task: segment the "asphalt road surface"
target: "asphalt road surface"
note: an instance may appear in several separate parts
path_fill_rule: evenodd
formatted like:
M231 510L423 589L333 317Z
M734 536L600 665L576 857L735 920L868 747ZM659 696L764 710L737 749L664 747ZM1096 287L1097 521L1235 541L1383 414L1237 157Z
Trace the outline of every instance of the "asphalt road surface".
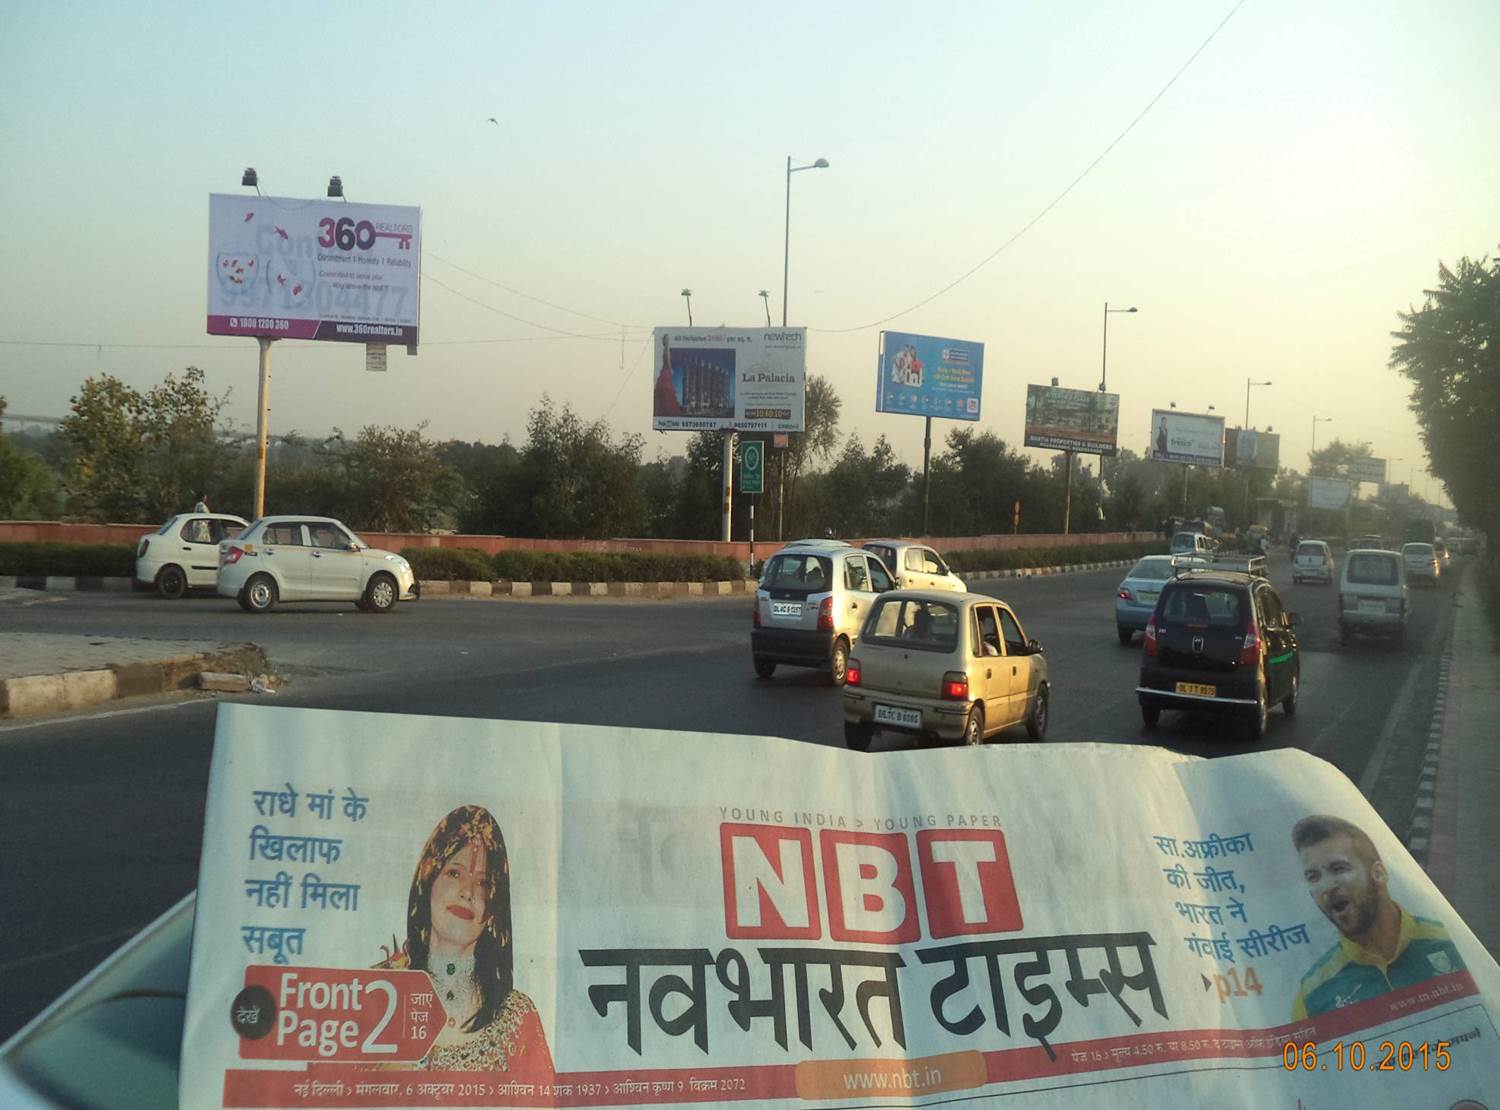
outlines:
M770 682L754 678L749 651L749 598L665 601L428 599L380 617L337 605L288 605L262 617L243 614L233 602L210 596L169 603L143 595L72 594L57 603L0 609L3 635L37 632L258 642L289 683L275 695L244 700L319 708L668 728L720 734L709 742L734 743L735 734L771 735L842 747L840 695L813 672L781 667ZM210 696L186 695L112 704L104 710L0 726L0 937L0 1037L5 1036L195 886L216 702ZM1294 719L1274 711L1263 747L1296 746L1329 760L1360 785L1398 835L1406 835L1452 607L1449 589L1414 590L1407 647L1367 641L1339 647L1335 589L1291 584L1283 555L1272 560L1272 577L1297 620L1302 656L1302 696ZM1026 630L1045 647L1053 688L1048 742L1141 743L1214 758L1257 750L1237 720L1167 712L1156 729L1143 727L1134 694L1141 647L1118 644L1111 610L1122 570L980 584L1013 604ZM870 758L904 741L877 736ZM1012 730L1004 742L1029 743L1022 730Z

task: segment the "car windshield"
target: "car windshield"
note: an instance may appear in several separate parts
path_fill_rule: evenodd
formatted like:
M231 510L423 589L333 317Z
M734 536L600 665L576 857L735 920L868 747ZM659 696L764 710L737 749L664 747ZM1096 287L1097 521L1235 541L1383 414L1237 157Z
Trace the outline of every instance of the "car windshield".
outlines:
M1326 549L1321 543L1304 542L1299 545L1296 553L1298 557L1316 557L1321 558L1326 555Z
M1143 559L1135 564L1127 577L1134 579L1157 581L1165 581L1173 577L1174 569L1170 561L1163 559Z
M1197 546L1196 535L1189 533L1179 533L1173 537L1170 549L1172 553L1186 553L1193 552Z
M1244 628L1247 614L1247 599L1242 590L1201 583L1180 585L1168 590L1159 612L1159 618L1164 625L1236 630Z
M1425 558L1431 558L1434 554L1434 549L1431 545L1423 543L1411 543L1404 546L1402 550L1403 555L1410 557Z
M957 645L959 622L957 607L946 602L907 598L886 598L877 602L866 625L865 639L933 652L952 652Z
M1400 571L1395 559L1391 556L1371 553L1355 553L1348 558L1345 572L1347 580L1353 584L1393 586L1400 582Z
M803 592L811 594L828 591L833 580L831 560L827 556L792 552L775 555L767 566L761 585L768 590L786 590Z

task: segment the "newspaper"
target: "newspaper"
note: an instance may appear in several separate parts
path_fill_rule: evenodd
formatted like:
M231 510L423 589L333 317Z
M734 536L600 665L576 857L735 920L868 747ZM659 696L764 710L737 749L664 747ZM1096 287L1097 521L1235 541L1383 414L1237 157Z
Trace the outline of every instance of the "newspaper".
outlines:
M1294 749L1207 760L1141 747L1057 743L864 754L772 738L221 705L207 808L179 1085L184 1107L735 1106L970 1105L1004 1095L1030 1106L1454 1106L1500 1102L1500 969L1356 789L1333 766Z

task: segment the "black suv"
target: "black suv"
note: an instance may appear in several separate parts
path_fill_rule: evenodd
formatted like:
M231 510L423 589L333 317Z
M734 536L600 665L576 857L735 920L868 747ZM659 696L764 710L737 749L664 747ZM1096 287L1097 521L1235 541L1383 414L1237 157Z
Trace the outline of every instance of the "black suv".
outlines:
M1300 678L1300 661L1292 614L1287 612L1274 588L1262 577L1228 571L1184 570L1165 584L1145 631L1144 652L1137 693L1144 723L1154 727L1164 708L1228 713L1248 717L1252 739L1263 737L1271 704L1280 702L1286 715L1295 714Z

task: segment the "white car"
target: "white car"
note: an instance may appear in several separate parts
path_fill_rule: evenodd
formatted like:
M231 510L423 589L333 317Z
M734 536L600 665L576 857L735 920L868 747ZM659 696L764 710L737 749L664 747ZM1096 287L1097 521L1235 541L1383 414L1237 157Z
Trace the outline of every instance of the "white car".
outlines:
M216 584L219 595L235 598L246 611L264 613L281 601L353 601L362 611L389 612L399 600L419 597L419 589L409 562L398 554L372 548L339 521L328 517L281 515L260 518L237 538L220 543Z
M135 579L153 588L164 599L180 599L190 588L213 588L216 584L219 545L223 540L236 538L248 525L247 521L234 515L206 513L183 513L171 517L154 533L141 537L136 550Z
M877 539L864 542L863 548L879 557L893 576L898 589L928 589L967 592L967 587L963 580L949 568L945 561L930 547L904 540L890 539Z
M1403 545L1401 552L1408 579L1425 582L1433 586L1437 585L1441 571L1440 562L1432 543L1413 542Z
M1332 584L1336 575L1335 559L1329 546L1324 540L1304 540L1299 543L1293 558L1293 582L1299 584L1304 581L1315 580Z

